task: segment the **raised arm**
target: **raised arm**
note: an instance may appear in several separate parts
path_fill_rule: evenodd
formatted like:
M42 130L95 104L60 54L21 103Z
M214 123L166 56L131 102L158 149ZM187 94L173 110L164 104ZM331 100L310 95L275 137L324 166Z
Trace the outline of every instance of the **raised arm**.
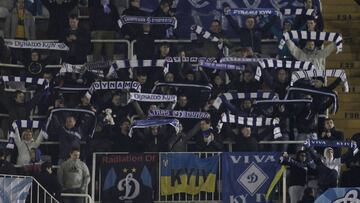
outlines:
M328 45L323 49L318 52L319 57L321 57L325 59L327 57L336 49L335 43L332 42L332 43Z
M288 40L286 43L288 47L290 52L296 59L300 60L301 56L301 55L305 54L304 53L301 49L296 46L292 40Z
M82 173L83 175L81 189L82 191L86 192L87 187L90 182L90 175L89 170L85 163L83 161L83 168L82 166L83 173Z

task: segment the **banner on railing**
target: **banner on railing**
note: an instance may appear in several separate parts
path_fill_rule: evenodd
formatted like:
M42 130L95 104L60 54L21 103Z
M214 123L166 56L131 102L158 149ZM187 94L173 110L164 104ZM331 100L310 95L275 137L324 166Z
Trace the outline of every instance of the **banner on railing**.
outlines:
M222 198L224 203L258 202L259 203L266 202L265 196L270 185L281 166L278 162L281 153L269 152L239 152L237 153L222 153Z
M25 203L26 200L29 193L29 189L32 183L32 179L30 177L20 178L4 177L0 177L0 202L3 203L14 203L12 202L21 203Z
M207 158L200 158L194 154L188 153L179 153L175 154L161 154L160 189L161 195L169 195L179 193L185 193L194 195L198 194L202 191L207 192L215 192L215 185L217 177L218 164L219 158L218 156L214 156Z
M331 202L332 203L345 203L349 202L354 203L359 203L360 201L360 188L358 187L356 188L331 188L327 190L315 200L315 203Z
M102 196L101 202L108 203L118 202L123 203L127 202L140 203L149 203L153 202L154 195L153 191L156 190L156 167L158 164L158 154L111 154L107 155L103 155L100 160L101 175L104 177L101 182Z
M7 39L6 38L5 43L8 47L14 48L27 49L38 49L53 50L68 51L69 49L69 48L66 44L62 43L53 42L39 41L41 40L36 41L30 40L19 40L11 39Z

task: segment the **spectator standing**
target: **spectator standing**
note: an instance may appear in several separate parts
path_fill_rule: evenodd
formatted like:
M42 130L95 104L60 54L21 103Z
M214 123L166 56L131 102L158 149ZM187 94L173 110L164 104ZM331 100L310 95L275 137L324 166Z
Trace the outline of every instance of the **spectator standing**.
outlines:
M240 43L242 47L250 47L257 53L261 53L261 40L263 35L269 31L271 27L275 22L277 17L275 16L271 17L271 18L268 23L267 23L263 26L261 28L257 28L255 16L246 16L245 23L245 27L239 27L238 23L230 16L226 14L226 17L230 25L239 35L240 40L241 42ZM230 8L228 7L230 6L225 3L224 7Z
M43 162L41 166L41 171L36 178L43 187L54 197L58 200L60 200L61 190L61 186L56 176L54 175L53 174L52 166L51 162ZM44 194L40 193L41 197L39 202L43 202L45 199L42 195ZM46 202L51 201L49 197L47 195Z
M173 0L161 0L157 9L151 13L151 16L158 17L171 17L169 13L172 1ZM168 36L167 33L168 33L167 30L170 29L170 25L153 25L151 30L150 33L155 39L160 39L169 38L172 36Z
M23 165L32 163L32 155L34 155L34 151L33 153L32 150L34 147L35 149L39 147L44 138L44 135L41 130L41 132L36 139L35 141L33 138L33 134L31 130L32 129L25 129L22 134L20 139L20 134L17 125L13 125L14 131L15 129L14 136L14 140L17 147L18 153L17 161L17 165ZM36 149L35 152L36 154Z
M13 164L7 161L6 158L6 153L4 149L0 149L0 174L5 174L14 175L16 174L16 170Z
M131 39L129 40L139 39L139 38L143 33L143 26L140 24L125 24L121 29L122 34L124 35L125 39ZM140 0L130 0L130 7L124 10L122 14L122 15L135 16L147 16L146 12L140 9Z
M88 185L90 181L90 175L89 170L85 163L80 160L80 149L78 148L71 149L69 154L70 156L66 161L61 164L57 174L61 186L64 193L69 193L86 194ZM63 203L84 203L83 198L75 197L68 197L64 199Z
M216 151L222 151L223 147L222 140L219 134L212 128L210 119L205 119L201 120L199 125L198 127L201 131L195 135L196 143L195 151L199 151L207 152Z
M16 4L16 7L11 11L9 15L6 19L4 27L5 38L15 39L25 39L32 40L36 39L35 26L35 20L31 13L25 9L24 0L18 0Z
M323 31L324 27L323 18L319 8L317 8L314 4L313 0L304 0L304 9L314 9L314 12L312 18L315 18L318 30L319 31ZM297 30L306 30L307 22L308 17L304 15L300 15L296 17L294 23L294 28Z
M236 151L243 152L248 152L257 151L259 147L257 141L252 134L252 130L251 127L245 126L244 126L239 129L241 130L240 133L238 135L234 135L234 138L233 138L235 142L234 149L232 150Z
M290 202L293 203L297 203L302 199L306 184L307 184L308 178L308 172L311 168L312 169L314 170L316 166L314 162L310 161L307 160L307 155L306 151L301 150L296 153L296 158L294 159L290 158L286 152L281 156L280 162L282 165L286 165L290 166L289 186L289 190Z
M315 66L316 67L321 70L325 70L325 60L333 51L336 47L334 43L332 42L323 49L322 50L318 50L315 45L315 41L307 41L304 49L301 49L295 45L293 41L289 40L286 43L288 47L290 52L294 57L295 59L303 61L308 61L312 62Z
M5 41L4 41L3 37L0 37L0 63L10 63L11 61L11 52L10 48L5 45Z
M71 14L68 19L69 24L70 28L66 31L61 40L63 42L69 47L69 50L65 57L64 61L71 64L83 64L87 61L86 57L89 52L90 48L90 35L87 29L84 28L79 26L79 20L77 15L75 14Z
M321 139L330 140L334 140L343 141L344 139L344 137L343 132L336 130L333 119L327 118L326 117L324 126L324 130L321 134ZM341 156L341 148L338 148L334 149L334 158L340 158Z
M53 39L60 40L65 33L64 33L68 28L69 27L67 18L72 10L77 6L78 2L78 0L55 0L57 1L51 0L42 0L42 4L46 7L49 12L50 16L49 17L49 22L48 26L47 33L49 39Z
M117 10L110 0L97 0L94 4L90 11L90 25L91 35L92 39L116 39L116 32L118 29L117 20L119 19L119 15ZM93 52L94 57L94 61L98 61L102 59L107 60L112 60L114 53L114 43L109 43L94 43ZM105 57L102 57L101 54L104 49Z

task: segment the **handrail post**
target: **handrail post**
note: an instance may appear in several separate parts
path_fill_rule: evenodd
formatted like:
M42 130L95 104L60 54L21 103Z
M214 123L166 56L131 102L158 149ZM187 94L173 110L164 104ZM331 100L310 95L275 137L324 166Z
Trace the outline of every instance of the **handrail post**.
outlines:
M282 197L282 202L286 202L286 192L287 194L286 182L287 170L286 168L283 174L282 183L283 192Z
M91 186L91 195L94 200L95 200L95 181L96 173L95 175L96 165L96 153L93 153L92 162L92 176L91 180L92 178L91 183L92 181Z

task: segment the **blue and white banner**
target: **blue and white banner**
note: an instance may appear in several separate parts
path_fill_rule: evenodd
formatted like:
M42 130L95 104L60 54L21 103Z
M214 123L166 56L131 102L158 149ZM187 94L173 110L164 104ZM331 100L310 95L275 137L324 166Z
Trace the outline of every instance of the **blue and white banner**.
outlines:
M27 128L36 129L41 128L44 126L45 122L36 120L14 120L11 127L9 130L8 143L6 146L7 149L14 149L15 145L14 135L16 127L17 128ZM44 132L43 133L46 137L46 133Z
M210 114L206 112L202 112L186 111L165 110L162 109L159 109L155 110L149 110L148 112L148 116L151 117L164 117L179 118L198 119L208 119L210 118Z
M226 152L222 154L222 195L223 203L266 203L265 196L270 185L281 166L278 162L281 153L275 152L246 152L230 153Z
M135 120L133 124L131 126L129 134L129 137L132 137L132 133L133 129L138 128L147 128L157 126L170 125L174 127L177 134L178 133L181 131L181 125L178 119L146 119L144 120Z
M129 23L136 24L142 24L161 25L170 25L174 27L176 30L177 26L177 21L175 17L154 17L136 16L132 16L122 15L118 21L118 24L121 29L122 27L122 26Z
M98 82L93 82L86 94L86 97L90 99L93 93L98 90L128 90L132 89L138 91L136 92L141 92L141 85L139 82L135 81L102 81Z
M331 188L327 190L322 194L315 200L315 203L322 203L326 202L331 203L359 203L360 201L360 187L356 187L358 188Z
M29 193L29 189L32 184L32 179L29 177L21 178L1 177L0 178L0 202L3 203L15 203L13 202L20 203L25 203L26 200Z
M5 42L6 46L13 48L28 49L38 49L53 50L68 51L69 49L69 47L65 44L64 43L50 42L38 40L20 40L10 39L6 39Z
M245 8L250 9L263 8L279 10L285 9L295 9L303 6L303 0L233 0L176 0L171 7L176 8L176 18L181 19L178 23L178 27L176 30L178 38L189 38L190 34L189 25L196 24L207 29L211 26L211 21L215 19L219 20L222 24L223 31L228 38L238 38L238 34L230 27L223 13L223 4L226 3L232 8ZM159 0L141 0L141 8L148 12L154 11L159 5ZM239 25L242 25L244 20L240 16L234 17L239 23ZM314 5L316 8L320 8L319 4L319 0L313 0Z
M244 8L233 8L231 9L224 9L224 14L226 15L237 16L241 15L248 16L268 15L276 15L276 16L280 15L280 12L274 9L268 8L258 8L254 9Z
M36 85L40 85L44 87L44 89L47 89L49 86L48 82L45 79L41 78L29 77L11 76L0 76L0 82L22 82L31 84Z

